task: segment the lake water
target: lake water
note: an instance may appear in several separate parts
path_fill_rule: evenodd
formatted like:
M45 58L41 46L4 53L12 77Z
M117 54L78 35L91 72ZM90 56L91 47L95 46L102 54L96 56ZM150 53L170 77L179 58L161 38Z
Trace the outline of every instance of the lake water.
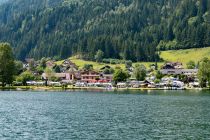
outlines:
M210 91L141 91L107 92L76 91L72 92L56 92L4 91L0 91L0 139L56 139L64 140L65 139L88 139L90 140L99 139L129 140L136 139L210 139Z

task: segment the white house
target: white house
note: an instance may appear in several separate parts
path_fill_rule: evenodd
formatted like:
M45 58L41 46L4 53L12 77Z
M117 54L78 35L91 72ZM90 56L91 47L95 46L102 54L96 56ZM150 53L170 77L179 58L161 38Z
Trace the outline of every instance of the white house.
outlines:
M193 75L197 75L198 73L198 69L161 69L160 72L165 75L180 75L181 74L189 76Z

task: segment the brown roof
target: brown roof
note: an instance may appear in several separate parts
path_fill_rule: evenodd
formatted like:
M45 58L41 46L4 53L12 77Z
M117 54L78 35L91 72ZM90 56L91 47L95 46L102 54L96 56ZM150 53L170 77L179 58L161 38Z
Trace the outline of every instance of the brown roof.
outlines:
M52 73L51 77L52 76L53 77L61 78L65 78L66 76L66 74L64 73ZM46 78L50 76L48 75L47 73L43 73L42 76Z
M68 59L67 59L63 61L62 65L64 66L68 66L72 67L76 69L78 69L78 66L70 60Z
M89 75L90 74L95 75L99 75L100 73L92 70L90 71L85 71L81 72L82 75L86 75L85 74Z

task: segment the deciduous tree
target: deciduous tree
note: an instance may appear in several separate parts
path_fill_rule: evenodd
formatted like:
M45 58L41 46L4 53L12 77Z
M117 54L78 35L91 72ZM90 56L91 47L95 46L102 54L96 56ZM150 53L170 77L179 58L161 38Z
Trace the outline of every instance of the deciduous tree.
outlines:
M144 65L140 65L138 64L135 66L134 73L136 80L141 81L145 80L146 74L147 70L146 72L146 67Z
M208 58L204 58L202 62L200 64L198 75L201 87L206 87L208 81L208 86L210 86L210 60Z
M96 63L97 62L102 62L104 56L104 52L100 50L98 50L95 56Z
M10 45L11 44L5 43L1 43L0 46L0 81L2 84L2 86L5 86L7 84L12 84L14 78L15 72L15 66L13 54L12 49Z
M129 74L121 69L122 68L119 68L115 70L113 77L113 81L115 81L115 83L122 82L126 81L127 79L128 77L129 79Z

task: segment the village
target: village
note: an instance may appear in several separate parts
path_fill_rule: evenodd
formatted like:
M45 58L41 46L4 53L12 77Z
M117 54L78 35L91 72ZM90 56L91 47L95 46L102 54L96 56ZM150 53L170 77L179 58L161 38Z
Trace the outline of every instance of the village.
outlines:
M34 76L35 77L31 78L26 78L25 84L21 81L16 80L15 85L22 86L48 87L59 87L76 89L89 88L97 88L109 90L118 89L167 89L174 90L181 89L179 90L188 89L199 89L200 87L199 80L197 76L198 74L198 70L196 67L193 69L185 69L182 63L178 62L166 62L158 71L155 64L150 65L149 69L144 68L145 70L145 76L141 76L140 80L138 80L135 68L132 64L130 66L126 66L124 71L126 72L128 76L124 78L120 78L120 80L116 80L116 76L121 77L120 75L116 75L116 71L119 67L114 69L110 66L108 64L98 70L94 70L91 65L87 64L82 68L80 68L74 63L69 59L64 60L60 65L57 65L55 61L51 60L47 60L44 65L45 65L46 69L40 72L35 69L34 68L33 72L30 67L38 68L41 64L40 62L38 63L32 59L27 59L25 64L24 62L23 67L26 71L31 71ZM38 76L40 78L33 78Z

